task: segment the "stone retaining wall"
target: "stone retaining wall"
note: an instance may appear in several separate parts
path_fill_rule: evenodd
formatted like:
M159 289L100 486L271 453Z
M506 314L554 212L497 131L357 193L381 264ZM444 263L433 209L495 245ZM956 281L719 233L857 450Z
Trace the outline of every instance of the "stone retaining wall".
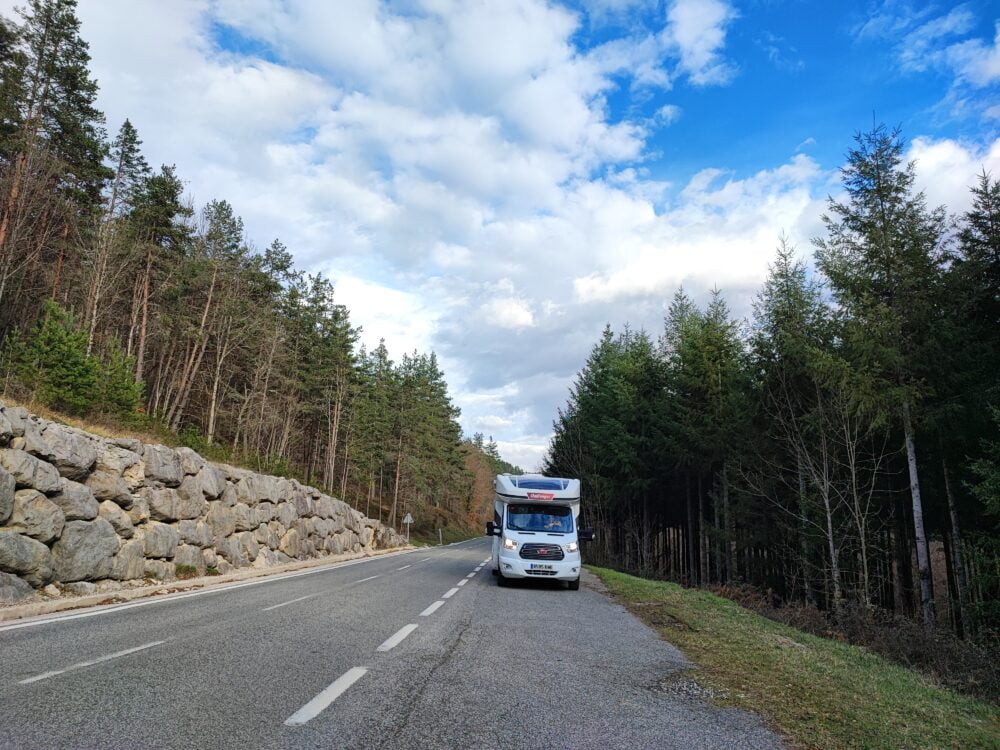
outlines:
M141 443L137 440L104 438L32 415L24 409L0 404L0 604L31 599L39 589L82 594L119 588L126 582L149 578L172 580L179 564L200 575L250 566L259 568L328 555L400 546L404 541L393 530L349 507L346 503L295 481L208 462L193 450Z

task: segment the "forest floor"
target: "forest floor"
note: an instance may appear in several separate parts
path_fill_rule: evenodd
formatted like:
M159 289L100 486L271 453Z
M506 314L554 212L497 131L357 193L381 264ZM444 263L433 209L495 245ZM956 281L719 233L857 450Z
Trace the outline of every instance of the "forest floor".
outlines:
M813 748L1000 748L1000 709L933 684L919 673L893 664L863 648L808 634L756 614L731 601L702 590L687 589L672 583L639 578L608 569L591 567L617 599L698 665L692 676L721 703L758 711L801 746Z

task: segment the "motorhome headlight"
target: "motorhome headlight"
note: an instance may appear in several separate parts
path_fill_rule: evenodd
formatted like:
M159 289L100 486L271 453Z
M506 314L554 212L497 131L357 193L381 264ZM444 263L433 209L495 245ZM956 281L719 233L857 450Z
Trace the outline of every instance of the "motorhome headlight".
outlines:
M570 553L578 552L579 547L578 542L573 541L566 544L566 551Z
M503 543L504 549L513 550L517 548L517 541L509 538L504 538Z

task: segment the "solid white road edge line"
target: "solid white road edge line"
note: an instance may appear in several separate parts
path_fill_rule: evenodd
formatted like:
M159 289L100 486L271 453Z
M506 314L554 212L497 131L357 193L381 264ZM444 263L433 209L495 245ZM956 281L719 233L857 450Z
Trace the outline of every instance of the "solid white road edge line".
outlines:
M352 685L368 672L368 667L355 667L350 669L302 707L283 723L288 726L300 726L306 723L323 711Z
M0 625L0 632L34 626L97 616L149 605L166 603L203 595L223 593L250 586L276 582L308 575L325 572L385 558L410 553L415 550L405 550L392 553L347 561L304 571L268 576L241 583L177 594L155 597L125 604L105 607L72 614L62 614L31 621Z
M406 565L396 569L398 570L396 571L402 571L412 566L410 565Z
M355 583L361 583L376 579L376 578L380 577L380 573L379 575L375 575L352 582Z
M424 617L429 616L435 612L440 607L445 604L445 600L439 600L428 606L422 613L421 611L420 616Z
M444 599L448 599L460 590L456 587L454 587L444 594L442 598Z
M281 603L264 608L260 611L264 612L272 610L279 608L314 597L318 595L318 593L314 593Z
M468 581L468 579L463 579L456 584L456 586L460 587L465 585Z
M141 651L161 644L166 641L160 640L107 655L94 659L72 665L64 669L50 671L26 679L20 680L18 684L30 684L44 679L71 671L94 665Z
M381 652L386 652L391 650L401 642L417 628L418 624L409 624L403 627L387 640L377 647L376 651Z

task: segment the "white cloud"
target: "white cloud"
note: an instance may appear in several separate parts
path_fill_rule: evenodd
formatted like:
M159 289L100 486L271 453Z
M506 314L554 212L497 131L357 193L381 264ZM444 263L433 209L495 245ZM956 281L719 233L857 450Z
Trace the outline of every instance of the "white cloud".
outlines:
M962 143L949 139L934 140L926 137L917 137L911 142L906 158L915 162L917 188L924 192L929 207L946 206L952 213L962 214L972 206L970 189L977 181L977 176L985 170L995 178L1000 177L1000 139L985 147Z
M674 123L680 118L682 111L680 107L673 104L667 104L660 107L655 114L655 118L658 123L665 125L669 125Z
M724 84L729 82L736 73L736 67L722 57L727 27L739 15L734 8L721 0L673 0L667 12L668 23L664 33L669 42L678 50L680 57L680 67L696 85Z
M1000 22L997 22L993 41L991 45L978 39L972 39L950 46L946 51L947 60L955 70L958 76L976 88L986 87L1000 81Z
M514 297L501 297L487 302L480 306L479 310L484 325L508 329L520 329L535 326L534 316L527 301Z

